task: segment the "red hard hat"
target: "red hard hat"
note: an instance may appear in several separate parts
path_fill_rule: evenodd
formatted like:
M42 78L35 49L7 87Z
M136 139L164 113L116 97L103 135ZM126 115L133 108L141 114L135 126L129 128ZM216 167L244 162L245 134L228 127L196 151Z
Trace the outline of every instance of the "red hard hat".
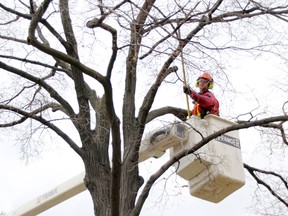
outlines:
M212 77L208 72L204 72L201 76L198 77L198 79L203 78L209 80L211 82L213 82L213 78Z

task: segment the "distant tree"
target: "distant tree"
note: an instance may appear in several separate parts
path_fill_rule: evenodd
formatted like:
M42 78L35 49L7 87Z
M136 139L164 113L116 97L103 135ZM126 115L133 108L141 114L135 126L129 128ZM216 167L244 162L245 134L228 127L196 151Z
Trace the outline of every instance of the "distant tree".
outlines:
M41 141L38 137L46 130L53 131L67 143L82 159L85 167L85 184L92 197L95 215L111 215L116 216L139 215L151 188L157 179L174 163L184 156L184 152L166 162L146 183L139 174L138 152L146 125L167 114L171 114L182 120L187 119L187 110L162 102L163 107L151 109L158 99L157 94L163 85L169 83L175 88L182 88L182 76L173 65L181 65L181 51L184 57L185 66L190 75L198 73L205 65L218 80L224 84L229 73L224 69L231 52L247 53L253 55L269 52L283 58L282 52L287 44L278 40L272 32L278 31L282 38L286 37L273 24L278 20L287 21L288 5L285 1L266 1L262 3L250 0L232 1L181 1L174 0L158 1L153 0L137 1L88 1L48 0L40 1L2 0L0 4L0 41L1 53L0 57L1 79L0 108L2 129L15 128L22 129L28 143ZM287 176L244 164L244 166L257 182L264 187L287 209ZM282 137L282 144L287 147L287 136L284 125L288 118L285 112L278 116L271 116L258 120L252 115L250 120L240 121L227 131L259 126L271 130L277 130L277 135ZM275 177L283 186L281 193L270 185L267 176ZM223 131L202 140L190 153L220 135ZM120 107L115 105L122 93L122 113ZM4 79L4 73L8 81L14 79L14 85ZM118 80L125 76L125 84ZM144 183L144 190L138 191ZM33 149L28 147L30 154ZM73 130L67 129L73 125Z

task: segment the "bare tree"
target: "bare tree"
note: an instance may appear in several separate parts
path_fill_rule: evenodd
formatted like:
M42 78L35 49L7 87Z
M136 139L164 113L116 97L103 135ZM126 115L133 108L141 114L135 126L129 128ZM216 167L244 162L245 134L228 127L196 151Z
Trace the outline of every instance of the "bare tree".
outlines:
M266 1L261 4L253 0L231 1L179 1L175 0L161 1L149 0L138 2L126 0L120 1L70 1L66 0L54 1L50 0L36 1L16 1L5 0L0 2L1 26L0 41L1 51L0 62L1 74L7 73L18 80L13 90L7 89L1 92L1 128L6 129L12 127L24 128L29 125L31 137L38 131L49 130L54 132L66 142L81 158L85 166L85 184L93 200L95 215L139 215L151 188L157 179L173 164L187 153L181 153L170 159L146 182L143 191L138 191L145 181L139 174L138 153L144 131L147 124L167 114L171 114L182 120L187 119L187 110L163 104L163 107L151 110L158 91L165 82L183 84L174 64L180 64L180 53L184 54L186 67L189 71L198 70L205 64L212 68L218 68L219 74L215 73L216 78L225 73L223 56L228 57L230 52L246 52L251 54L269 52L282 57L281 49L285 51L285 44L275 40L272 34L265 34L271 19L285 21L288 13L288 4L282 1ZM284 112L281 116L272 116L258 120L252 115L248 121L239 121L239 124L222 130L205 138L188 152L192 153L211 140L228 131L260 126L277 130L283 139L283 144L287 144L285 129L283 125L288 119ZM288 192L286 177L271 171L267 171L244 164L245 167L258 183L262 185L287 208L287 199L276 191L258 175L271 175L279 179ZM115 95L119 94L117 73L125 76L123 87L122 113L118 112L119 108L115 106ZM136 93L141 84L141 80L154 74L152 84ZM66 130L67 125L73 125L72 132ZM251 37L256 40L245 41L246 37ZM113 149L110 155L109 146Z

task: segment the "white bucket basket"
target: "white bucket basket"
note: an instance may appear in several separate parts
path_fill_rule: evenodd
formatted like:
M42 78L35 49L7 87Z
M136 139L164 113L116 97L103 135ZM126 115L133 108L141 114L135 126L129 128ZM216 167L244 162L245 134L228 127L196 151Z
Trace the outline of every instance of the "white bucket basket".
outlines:
M189 181L190 194L196 197L209 201L217 203L241 187L245 184L245 177L241 152L239 135L238 131L231 131L211 141L198 150L193 154L187 155L174 165L177 170L177 174L183 178ZM221 129L236 124L227 120L214 115L209 115L202 119L193 116L186 122L188 127L190 127L187 132L188 134L188 139L180 145L172 147L170 154L172 156L186 149L190 149L203 138Z

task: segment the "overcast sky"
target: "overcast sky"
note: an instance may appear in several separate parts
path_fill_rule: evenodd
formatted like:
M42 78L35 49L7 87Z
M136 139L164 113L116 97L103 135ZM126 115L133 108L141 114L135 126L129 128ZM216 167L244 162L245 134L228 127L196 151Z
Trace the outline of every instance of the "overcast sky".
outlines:
M24 160L20 160L19 146L15 146L13 137L5 136L1 136L0 141L0 169L1 173L0 188L0 211L9 212L42 194L72 177L80 173L84 170L81 160L72 150L65 146L58 145L54 143L48 148L38 157L30 160L27 165ZM254 191L256 187L253 179L246 172L246 184L223 201L217 204L195 198L190 195L187 186L187 182L183 180L178 176L171 174L171 170L166 173L166 179L161 178L152 191L148 200L144 207L141 215L157 216L161 215L166 216L185 215L226 216L241 216L254 215L252 207ZM257 107L256 96L264 105L268 100L273 102L273 107L282 103L288 98L279 98L278 92L271 92L271 85L274 81L271 78L271 70L275 74L284 72L282 70L277 71L274 62L260 61L256 62L252 60L247 59L241 63L239 62L234 64L234 70L230 71L232 75L231 80L236 89L243 92L242 96L234 99L230 106L225 100L225 108L221 109L227 110L229 105L229 111L233 113L244 113ZM93 215L93 209L91 199L87 190L69 200L41 214L47 216L54 216L63 215L76 216L80 215L87 216ZM243 130L240 133L243 161L247 163L255 162L256 145L260 140L253 130ZM164 161L168 159L168 153L162 159L150 159L140 165L141 173L147 178L148 174L152 174L155 169ZM171 93L172 97L182 98L183 103L179 103L181 107L185 108L185 98L181 89L177 92ZM217 85L215 85L215 92L217 92ZM254 96L250 96L252 91ZM221 97L219 102L223 102Z

